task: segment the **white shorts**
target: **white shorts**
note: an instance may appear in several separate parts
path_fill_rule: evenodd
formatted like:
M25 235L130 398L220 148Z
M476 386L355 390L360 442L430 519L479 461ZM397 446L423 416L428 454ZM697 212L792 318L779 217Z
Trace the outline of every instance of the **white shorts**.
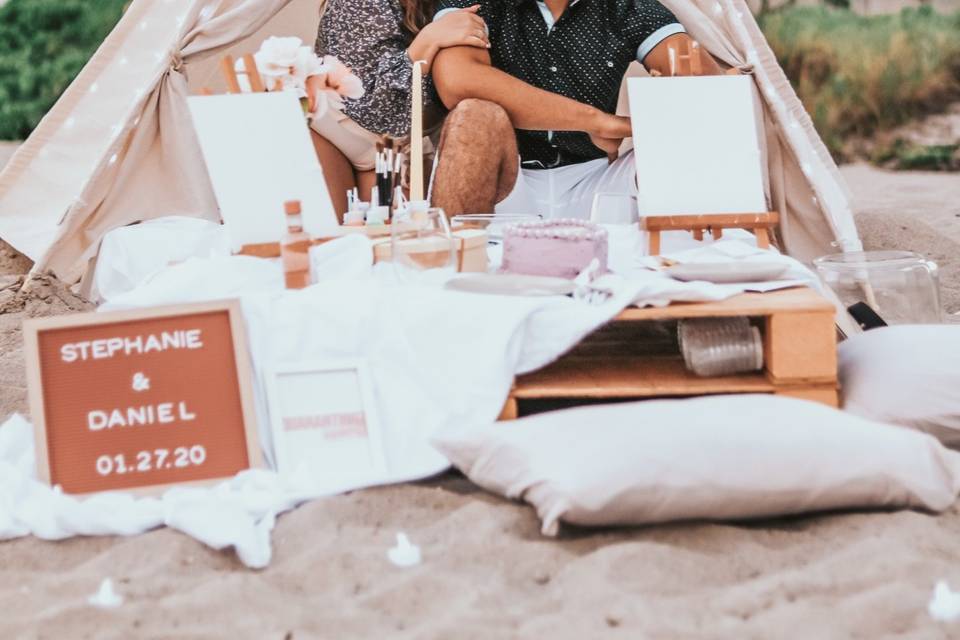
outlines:
M612 163L602 159L550 169L519 169L516 186L508 196L495 207L495 213L524 214L541 214L545 219L568 218L590 219L594 195L600 193L637 194L636 171L632 149Z

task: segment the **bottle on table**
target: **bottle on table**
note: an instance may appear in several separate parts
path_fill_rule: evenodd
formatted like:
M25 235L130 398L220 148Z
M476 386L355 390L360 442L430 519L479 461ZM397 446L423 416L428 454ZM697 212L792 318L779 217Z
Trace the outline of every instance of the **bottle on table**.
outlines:
M309 235L303 230L301 201L289 201L284 204L287 224L287 229L281 241L281 255L285 278L286 289L301 289L310 285L309 255L310 241Z

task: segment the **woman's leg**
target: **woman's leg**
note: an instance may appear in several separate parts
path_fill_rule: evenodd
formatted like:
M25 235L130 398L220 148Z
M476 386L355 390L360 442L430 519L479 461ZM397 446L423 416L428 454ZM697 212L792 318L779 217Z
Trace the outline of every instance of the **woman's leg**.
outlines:
M376 186L377 179L375 171L364 171L356 170L356 178L358 191L361 201L369 201L371 189Z
M343 153L334 145L316 132L311 130L311 137L322 168L333 205L338 217L338 221L342 223L344 213L347 211L347 203L346 192L355 187L360 188L361 196L363 192L362 185L358 186L352 165Z

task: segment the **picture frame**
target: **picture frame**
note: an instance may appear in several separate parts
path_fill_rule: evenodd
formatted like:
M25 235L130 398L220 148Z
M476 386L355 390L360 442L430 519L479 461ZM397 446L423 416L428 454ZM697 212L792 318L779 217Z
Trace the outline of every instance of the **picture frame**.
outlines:
M208 485L228 479L244 469L264 467L253 399L253 373L239 300L225 300L108 312L95 312L28 320L23 328L31 416L34 427L38 478L73 495L119 490L154 496L173 486ZM150 344L149 336L160 336L157 351L120 350L107 357L109 340L130 339L136 345ZM198 331L193 344L187 345L190 330ZM163 345L164 331L170 339ZM172 346L179 340L184 348Z
M274 451L274 457L278 473L309 480L316 489L333 492L346 490L378 481L386 476L388 471L380 423L367 362L363 359L332 359L315 361L273 363L265 368L264 378Z

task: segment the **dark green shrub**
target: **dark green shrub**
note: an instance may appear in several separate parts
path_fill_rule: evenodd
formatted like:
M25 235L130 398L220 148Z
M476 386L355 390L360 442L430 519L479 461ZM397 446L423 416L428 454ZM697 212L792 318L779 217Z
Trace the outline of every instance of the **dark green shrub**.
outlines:
M128 0L9 0L0 10L0 139L20 140L26 137L69 85L119 19Z

